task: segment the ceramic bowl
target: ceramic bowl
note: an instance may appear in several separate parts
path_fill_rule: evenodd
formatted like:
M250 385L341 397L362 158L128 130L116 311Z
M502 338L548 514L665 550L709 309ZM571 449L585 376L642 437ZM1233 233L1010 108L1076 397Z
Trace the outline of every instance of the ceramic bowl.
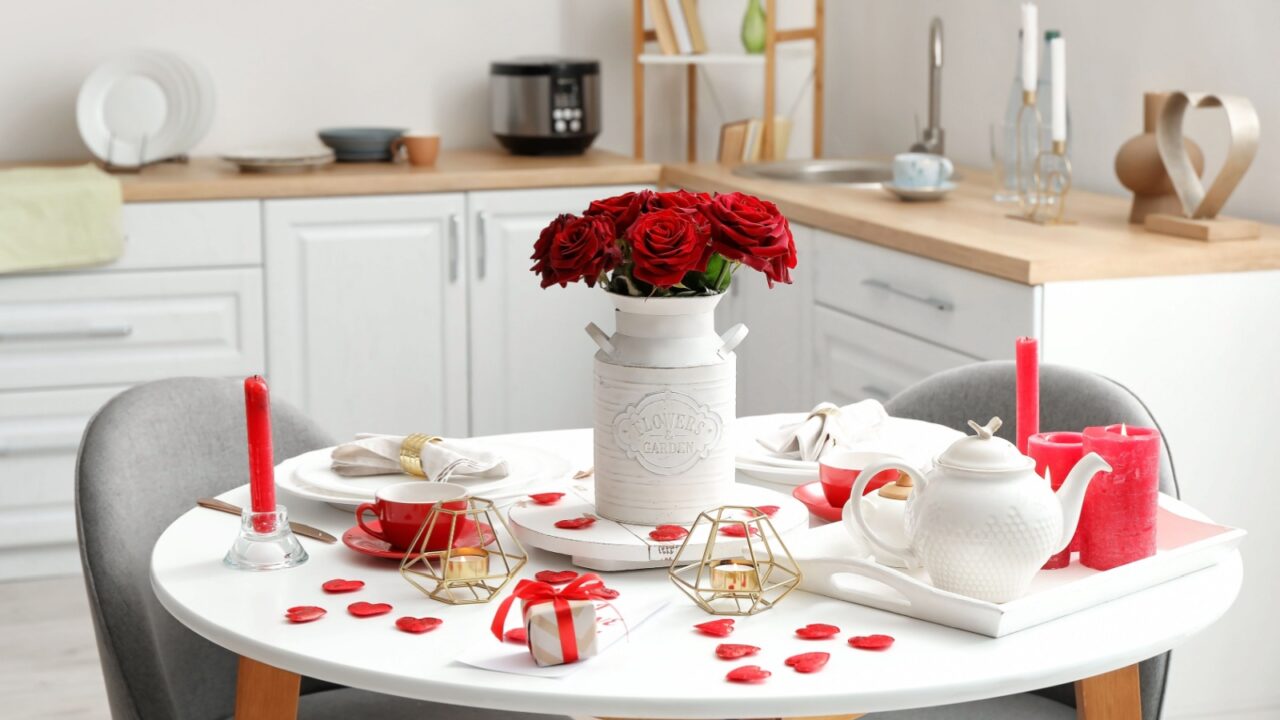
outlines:
M338 162L384 162L393 160L392 143L405 132L405 128L381 127L347 127L322 129L318 132L319 140L332 149Z

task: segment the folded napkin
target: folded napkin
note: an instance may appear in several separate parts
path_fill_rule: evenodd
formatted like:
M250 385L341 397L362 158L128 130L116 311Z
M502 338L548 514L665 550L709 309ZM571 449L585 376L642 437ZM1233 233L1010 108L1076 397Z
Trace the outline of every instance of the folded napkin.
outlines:
M412 474L434 480L448 465L460 460L465 460L453 470L452 475L462 479L491 479L505 477L509 471L507 461L485 450L473 441L437 438L420 435L403 436L368 434L358 434L355 440L335 447L332 452L332 468L337 474L345 476L362 476L401 473Z
M123 236L121 227L122 193L119 181L90 164L78 167L58 168L22 168L0 171L0 273L90 265L112 261L120 256L123 248Z
M828 402L821 403L813 409L803 421L786 425L757 439L762 446L778 455L809 461L816 461L824 449L832 445L849 445L874 434L888 416L882 405L873 398L841 407Z

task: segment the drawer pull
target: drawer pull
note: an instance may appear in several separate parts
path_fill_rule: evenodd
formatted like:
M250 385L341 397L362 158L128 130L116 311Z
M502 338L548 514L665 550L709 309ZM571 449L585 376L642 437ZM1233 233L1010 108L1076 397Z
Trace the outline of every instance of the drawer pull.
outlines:
M77 328L67 328L43 330L0 330L0 342L91 339L96 338L119 338L131 336L133 329L132 325L124 323L118 324L103 324Z
M954 303L931 296L922 296L897 288L882 280L871 278L863 281L863 285L881 290L919 303L925 304L937 310L944 312L954 311Z
M861 387L861 391L872 398L882 401L888 400L891 396L889 392L877 386L868 384Z
M457 213L449 214L449 239L448 250L449 280L451 284L458 280L459 274L460 250L459 245L461 232L460 227L460 219Z
M476 249L477 255L476 260L477 274L477 278L481 280L485 278L487 270L487 239L489 220L489 214L483 210L477 213L477 244Z

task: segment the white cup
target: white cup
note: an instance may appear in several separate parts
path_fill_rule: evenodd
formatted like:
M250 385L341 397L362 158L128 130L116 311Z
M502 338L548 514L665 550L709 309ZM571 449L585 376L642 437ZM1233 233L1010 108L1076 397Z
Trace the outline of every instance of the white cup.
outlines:
M898 154L893 159L893 179L894 185L901 188L918 189L929 189L941 187L950 179L954 171L953 163L944 156L934 154L913 152Z

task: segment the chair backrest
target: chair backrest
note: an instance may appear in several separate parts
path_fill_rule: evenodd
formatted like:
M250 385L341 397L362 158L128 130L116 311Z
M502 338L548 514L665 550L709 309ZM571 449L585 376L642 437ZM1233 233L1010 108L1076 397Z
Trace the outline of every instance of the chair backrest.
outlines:
M968 365L937 373L904 390L885 404L890 415L929 421L970 433L966 422L971 419L984 423L995 415L1005 421L998 434L1008 440L1014 441L1016 397L1015 388L1016 369L1013 361L993 361ZM1040 428L1044 431L1078 431L1086 427L1123 422L1136 426L1160 427L1140 398L1119 383L1092 372L1065 366L1047 364L1040 367ZM1141 688L1145 720L1154 720L1160 716L1164 695L1169 654L1144 661L1140 666ZM1167 441L1162 432L1160 483L1162 492L1178 497L1178 487ZM1040 691L1046 697L1074 706L1074 693L1071 686L1065 685Z
M150 554L158 537L172 521L193 507L197 497L217 495L247 482L246 428L241 383L225 379L179 378L139 385L110 400L90 422L83 437L77 465L76 509L81 557L112 714L114 720L209 720L232 715L236 670L236 656L194 634L172 618L155 599L149 579ZM273 441L278 459L333 444L316 426L287 404L276 400L272 409Z

